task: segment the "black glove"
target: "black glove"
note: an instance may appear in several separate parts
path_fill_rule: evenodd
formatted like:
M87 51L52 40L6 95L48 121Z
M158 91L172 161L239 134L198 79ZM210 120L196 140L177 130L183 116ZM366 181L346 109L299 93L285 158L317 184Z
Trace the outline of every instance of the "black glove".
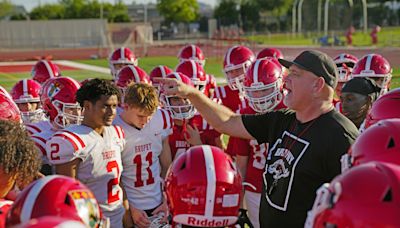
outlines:
M238 219L236 223L238 225L242 228L253 228L253 226L250 221L247 214L247 210L245 209L239 209L239 214Z

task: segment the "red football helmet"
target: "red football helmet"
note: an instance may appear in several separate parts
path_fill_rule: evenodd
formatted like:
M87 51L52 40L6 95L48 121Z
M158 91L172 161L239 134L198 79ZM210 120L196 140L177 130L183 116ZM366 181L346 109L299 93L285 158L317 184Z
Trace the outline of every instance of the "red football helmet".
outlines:
M187 60L189 61L184 61L178 64L175 71L178 72L182 73L187 76L191 79L195 87L203 93L205 92L205 87L207 83L207 79L206 74L203 68L199 63L192 60Z
M234 224L238 217L240 200L242 197L242 180L238 169L230 157L221 148L205 145L200 146L195 146L190 148L175 159L168 171L165 184L165 191L167 195L167 200L172 217L173 222L184 225L200 227L224 227Z
M175 96L165 95L163 89L161 89L160 92L160 100L162 104L162 105L165 109L170 111L171 113L172 118L177 119L188 119L192 118L195 114L196 113L196 109L194 107L191 103L189 99L185 99L181 98ZM174 72L170 74L165 77L175 79L182 82L187 85L195 87L194 86L192 81L190 78L183 74L178 72Z
M178 56L179 61L181 62L189 60L194 60L192 61L198 62L203 68L205 65L205 58L202 50L196 45L190 44L192 45L187 45L182 48L179 53Z
M382 56L378 54L368 54L360 59L353 68L352 73L352 77L368 77L376 81L378 86L382 89L381 94L386 93L389 88L392 75L392 69L388 61Z
M258 53L256 59L259 59L267 57L271 57L277 59L283 59L284 57L282 53L279 49L275 48L264 48Z
M125 47L121 47L113 51L109 57L109 65L111 72L111 73L114 78L116 77L119 70L123 67L127 65L139 66L138 65L138 60L135 55L129 48Z
M273 110L281 101L283 97L281 92L282 86L281 76L282 74L282 70L281 66L276 64L276 63L271 57L256 60L249 68L246 73L246 76L243 85L244 94L248 101L250 106L254 111L262 113L268 112Z
M14 102L12 98L8 92L1 86L0 87L0 119L3 120L9 120L13 121L20 122L21 120L20 112L17 105Z
M365 119L365 129L376 123L381 120L385 119L394 118L400 118L400 88L397 88L385 94L380 97L374 102Z
M365 131L359 136L351 147L348 154L349 158L350 167L355 166L366 163L371 161L375 161L393 163L400 166L400 119L387 119L381 121L369 128Z
M144 70L137 66L130 65L123 67L119 72L118 71L116 84L119 88L124 90L128 85L128 84L132 82L137 83L142 83L151 84L151 80L147 74Z
M40 103L40 95L41 85L37 82L31 79L24 79L17 82L14 86L11 91L12 98L16 104L27 103ZM40 121L45 118L43 110L39 106L36 110L32 111L20 111L22 119L24 123L31 123Z
M40 60L33 66L31 74L32 75L32 79L42 84L49 79L52 78L61 76L61 73L57 65L53 63L49 60Z
M54 216L46 216L42 217L33 219L26 223L18 225L19 226L14 226L14 228L60 228L64 227L83 228L88 228L82 222L65 218Z
M149 76L153 86L157 87L158 89L159 83L160 82L157 82L153 79L158 78L165 78L167 75L172 73L174 71L168 67L164 65L160 65L156 67L151 71Z
M83 118L80 114L81 107L76 100L75 95L80 86L79 82L69 77L59 77L48 80L43 86L42 89L41 98L42 106L44 110L48 115L51 121L59 127L64 128L70 124L80 124Z
M232 90L238 90L242 84L244 80L247 69L255 59L254 53L248 48L244 46L235 46L230 48L227 52L224 57L223 69L229 86Z
M12 226L27 222L32 219L47 216L56 216L83 222L88 227L99 227L104 223L99 205L92 192L85 186L76 179L59 175L51 175L37 180L24 189L18 196L9 212L6 223L7 226Z
M399 218L400 210L400 167L392 164L373 162L355 167L343 174L338 176L329 184L325 184L317 190L317 195L312 210L308 212L308 215L305 226L307 228L345 227L349 228L364 227L400 227L400 222Z
M334 61L337 67L338 71L339 79L338 77L338 82L345 82L349 81L352 77L351 78L351 73L353 68L357 62L358 60L358 58L350 54L346 53L341 53L343 54L340 54L334 58Z

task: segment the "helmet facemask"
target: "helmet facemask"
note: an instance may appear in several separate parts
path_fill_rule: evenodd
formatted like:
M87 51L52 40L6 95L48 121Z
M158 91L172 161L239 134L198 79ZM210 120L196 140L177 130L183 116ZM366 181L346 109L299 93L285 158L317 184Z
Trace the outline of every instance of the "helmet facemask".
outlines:
M202 81L196 78L192 78L191 80L193 83L196 89L198 89L200 92L205 93L205 88L207 84L207 82L206 81Z
M226 77L229 87L233 90L241 90L241 88L243 85L247 68L251 65L251 61L246 61L245 63L236 65L233 65L225 67L223 71Z
M33 123L35 123L43 120L47 117L46 116L43 109L39 108L33 111L22 112L20 112L22 120L24 124Z
M165 100L164 98L165 103L164 107L171 112L173 118L176 119L182 120L186 119L190 119L195 115L196 111L194 107L189 100L185 98L181 98L174 96L165 96Z
M64 103L60 101L56 100L52 102L55 108L56 107L58 113L54 120L55 124L60 127L64 128L72 124L80 125L83 119L83 117L81 113L81 108L79 104L79 103L72 104L70 103Z
M315 219L320 213L327 209L332 208L337 201L341 193L341 185L338 183L334 183L336 184L332 187L329 183L325 183L317 190L316 195L317 195L312 208L307 214L307 217L304 228L313 228Z
M280 85L280 80L277 80L276 82L266 85L260 82L254 83L249 87L245 86L243 88L245 93L245 97L249 102L249 106L255 111L259 113L263 113L271 111L281 102L282 98L282 94L280 91L281 86Z
M338 82L345 82L349 81L352 77L351 76L351 70L352 68L348 66L344 63L340 64L337 64L338 74Z

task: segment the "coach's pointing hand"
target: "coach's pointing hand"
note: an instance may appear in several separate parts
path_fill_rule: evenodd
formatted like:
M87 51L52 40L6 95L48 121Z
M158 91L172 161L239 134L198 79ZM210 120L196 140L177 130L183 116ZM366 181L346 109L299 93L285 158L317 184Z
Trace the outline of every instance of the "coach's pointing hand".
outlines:
M166 95L173 96L177 96L183 98L187 98L192 94L199 92L198 90L193 87L187 85L180 81L176 79L166 78L154 78L155 82L159 82L161 84L161 88L162 92Z

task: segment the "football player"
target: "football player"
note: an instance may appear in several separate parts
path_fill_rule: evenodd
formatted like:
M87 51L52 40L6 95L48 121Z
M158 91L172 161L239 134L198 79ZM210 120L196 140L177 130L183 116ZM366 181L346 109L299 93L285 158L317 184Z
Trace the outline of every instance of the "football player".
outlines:
M78 179L90 189L99 203L100 207L103 212L105 217L109 218L113 227L122 227L122 219L125 212L123 205L123 192L120 186L120 179L123 168L122 169L121 153L125 146L125 139L124 132L121 127L112 125L112 123L116 115L116 111L120 94L119 89L109 80L96 78L91 80L83 85L76 93L76 98L83 110L83 119L81 125L72 125L55 133L50 140L46 141L46 150L48 159L55 167L56 173Z

